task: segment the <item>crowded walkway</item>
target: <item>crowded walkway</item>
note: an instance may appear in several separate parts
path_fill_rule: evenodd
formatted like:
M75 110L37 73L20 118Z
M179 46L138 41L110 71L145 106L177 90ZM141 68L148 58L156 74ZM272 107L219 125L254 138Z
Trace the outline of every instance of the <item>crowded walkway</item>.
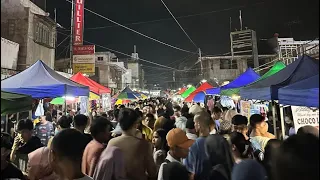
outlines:
M319 180L319 131L315 127L307 126L301 127L296 134L292 134L283 141L277 139L270 131L269 125L264 116L255 114L248 118L239 114L233 108L227 109L216 106L209 109L195 103L188 104L174 102L170 99L154 98L114 107L112 111L106 112L93 110L89 117L77 111L69 110L68 115L63 115L54 111L49 111L43 116L37 118L39 122L29 119L18 120L14 134L1 132L1 180L11 179L30 180L155 180L314 180Z

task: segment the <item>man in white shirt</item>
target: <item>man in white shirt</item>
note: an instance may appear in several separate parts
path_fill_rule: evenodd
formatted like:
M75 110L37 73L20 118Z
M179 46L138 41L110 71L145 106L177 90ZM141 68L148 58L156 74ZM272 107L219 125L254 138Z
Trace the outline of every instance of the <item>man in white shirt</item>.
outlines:
M187 118L181 115L181 107L178 105L177 105L172 108L174 109L175 123L176 127L182 129L184 131L186 131L186 126Z
M163 180L163 179L164 174L163 169L165 165L171 162L177 162L182 163L181 159L188 157L189 149L194 142L194 140L189 140L184 131L178 128L173 128L175 129L170 130L167 135L167 142L170 149L168 153L164 163L162 163L159 169L158 178L158 180Z

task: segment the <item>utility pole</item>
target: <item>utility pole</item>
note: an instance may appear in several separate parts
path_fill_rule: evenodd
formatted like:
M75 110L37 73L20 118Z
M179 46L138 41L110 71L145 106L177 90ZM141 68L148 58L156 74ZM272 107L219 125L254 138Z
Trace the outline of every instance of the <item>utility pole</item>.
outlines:
M70 34L70 65L71 73L73 74L72 68L74 67L72 66L73 60L73 36L74 20L74 0L72 0L71 7L71 19Z
M203 80L204 77L203 69L202 56L201 49L199 48L198 50L200 62L201 70L201 76Z
M242 31L243 26L242 21L242 17L241 10L239 11L240 13L239 17L240 23L240 31Z

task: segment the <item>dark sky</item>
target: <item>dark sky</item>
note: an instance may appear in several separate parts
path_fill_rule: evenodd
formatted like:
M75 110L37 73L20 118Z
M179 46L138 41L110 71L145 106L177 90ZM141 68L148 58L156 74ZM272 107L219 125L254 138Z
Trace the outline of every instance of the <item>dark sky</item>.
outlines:
M219 12L181 18L177 19L194 42L205 54L212 55L230 52L230 47L229 36L230 28L229 19L232 18L232 27L239 29L239 10L242 9L242 17L244 26L254 30L257 32L258 39L264 39L271 38L275 32L279 33L281 37L288 37L292 34L295 40L312 40L319 36L319 0L218 0L165 0L165 2L173 14L177 17L213 11ZM136 24L126 25L129 27L147 35L177 47L191 51L198 51L182 31L159 0L86 0L85 7L122 24L127 24L139 22L152 21L162 19L168 19L149 23ZM145 38L121 27L118 27L104 19L85 11L84 40L88 41L129 54L133 52L133 46L137 44L137 49L140 58L166 65L174 66L174 61L178 64L179 60L188 57L185 61L192 63L196 62L197 57L174 49ZM49 0L47 3L47 11L53 14L53 9L57 8L57 22L69 30L70 27L70 18L71 4L63 0ZM155 81L161 80L157 75L165 70L150 68L145 70L149 75L149 80ZM260 54L267 51L266 43L260 40L258 43ZM60 58L64 57L66 52L60 53L67 44L63 42L58 49L57 55L60 54ZM300 23L292 25L291 33L287 24L292 21L297 21ZM58 44L66 37L60 34L58 37ZM89 29L103 26L111 26L111 27L96 29ZM165 73L163 77L167 76L170 78L171 73ZM96 48L96 51L107 51L100 48ZM69 31L59 31L69 35ZM116 53L119 58L124 56ZM230 9L232 10L218 11L224 9ZM145 65L156 67L150 64Z

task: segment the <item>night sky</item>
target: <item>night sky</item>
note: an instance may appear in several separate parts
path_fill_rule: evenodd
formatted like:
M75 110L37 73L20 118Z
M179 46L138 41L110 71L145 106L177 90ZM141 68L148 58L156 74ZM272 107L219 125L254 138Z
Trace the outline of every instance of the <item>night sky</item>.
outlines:
M213 55L226 53L230 52L230 43L229 39L230 27L230 16L232 19L232 29L240 29L239 20L239 10L242 9L243 26L255 30L258 36L259 54L268 53L270 49L263 40L272 37L275 32L279 33L280 37L288 37L293 36L295 40L312 40L319 36L319 0L245 0L163 0L174 15L182 18L177 18L181 25L198 47L202 50L205 55ZM196 52L196 48L190 41L182 31L159 0L85 0L85 7L122 24L147 35L172 45L189 51ZM133 46L136 45L139 57L151 61L172 67L178 65L181 60L192 65L196 62L197 56L168 47L153 41L120 27L118 27L104 19L89 12L85 11L84 34L84 40L88 41L128 54L133 53ZM47 10L53 18L54 7L57 9L57 22L68 30L59 30L59 32L69 35L71 4L64 0L49 0L47 3ZM162 77L168 76L166 80L172 79L171 72L166 74L167 70L154 68L157 66L146 64L145 70L148 75L146 77L149 83L160 81L158 74L162 73ZM66 52L62 50L69 44L66 42L60 45L57 52L57 58L65 58ZM67 36L59 34L58 39L58 44ZM298 22L293 24L290 31L288 24L291 22ZM107 51L107 50L97 47L95 51ZM124 57L123 55L116 53L119 58ZM147 23L141 23L139 22L154 21Z

